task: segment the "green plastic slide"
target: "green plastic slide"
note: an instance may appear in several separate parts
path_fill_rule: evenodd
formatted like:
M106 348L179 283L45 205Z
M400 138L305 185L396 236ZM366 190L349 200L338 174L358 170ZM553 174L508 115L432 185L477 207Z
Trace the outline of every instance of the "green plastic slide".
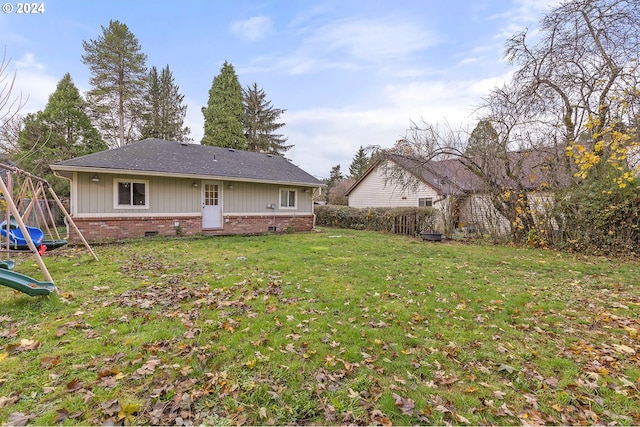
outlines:
M0 268L11 270L13 269L15 265L15 261L13 260L2 260L4 261L0 261Z
M54 284L50 282L41 282L23 274L15 272L5 268L0 268L0 285L3 285L32 296L49 295L57 289Z

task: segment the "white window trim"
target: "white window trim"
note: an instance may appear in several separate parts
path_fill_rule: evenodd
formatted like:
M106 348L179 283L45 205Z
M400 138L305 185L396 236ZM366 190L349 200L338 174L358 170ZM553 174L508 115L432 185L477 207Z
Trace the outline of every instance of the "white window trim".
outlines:
M298 190L293 188L280 188L279 193L279 202L278 204L280 209L285 210L297 210L298 208ZM294 192L295 203L294 206L282 206L282 193L283 191L292 192Z
M113 208L123 210L135 209L142 210L149 210L149 181L147 180L117 178L113 180ZM140 183L145 185L145 205L119 205L118 200L118 183Z
M419 197L418 200L418 207L422 207L420 204L420 200L423 199L425 200L425 204L424 207L433 207L434 203L433 202L433 198L431 197ZM426 202L429 201L430 203L430 205L427 205Z

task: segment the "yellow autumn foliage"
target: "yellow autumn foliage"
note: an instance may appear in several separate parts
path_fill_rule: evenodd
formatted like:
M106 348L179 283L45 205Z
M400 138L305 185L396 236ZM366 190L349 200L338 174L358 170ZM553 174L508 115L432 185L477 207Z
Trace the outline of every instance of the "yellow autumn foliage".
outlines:
M640 156L640 142L637 137L630 132L620 132L617 128L617 123L613 123L599 132L593 133L592 137L595 142L593 149L588 148L585 144L574 141L567 146L566 155L573 159L578 169L574 175L579 178L585 179L594 168L602 162L606 162L618 175L613 178L619 187L623 188L634 180L640 173L640 161L630 162L631 157ZM587 130L591 131L600 125L599 120L592 116L586 126Z

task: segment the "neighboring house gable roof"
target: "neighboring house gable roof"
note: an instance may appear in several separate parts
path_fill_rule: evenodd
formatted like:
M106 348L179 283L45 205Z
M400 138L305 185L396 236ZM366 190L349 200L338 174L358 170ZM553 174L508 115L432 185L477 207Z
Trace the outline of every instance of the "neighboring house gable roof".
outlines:
M467 193L483 191L482 179L477 175L458 158L451 159L426 161L410 156L392 154L385 157L409 173L420 181L432 187L441 195L461 195ZM507 177L500 159L492 159L494 168L503 172L499 178L503 187L508 188L520 187L529 190L539 189L543 185L552 186L553 182L565 187L571 181L568 173L557 173L548 166L553 163L550 152L536 151L511 152L507 154L509 162L519 180L517 184ZM360 179L353 184L345 194L349 195L369 173L384 163L382 159L370 166Z
M418 179L434 188L441 195L449 194L452 195L459 195L471 191L479 182L478 177L467 168L457 159L452 159L426 162L409 157L396 155L390 156L394 162L414 175Z
M392 154L383 159L381 159L373 163L353 185L344 193L348 196L373 170L380 167L384 167L384 160L389 160L402 169L410 173L419 181L433 188L440 195L450 194L457 195L461 194L469 190L469 186L477 181L477 177L470 171L461 164L459 160L448 160L427 162L408 156ZM395 167L390 164L389 168Z
M271 182L313 186L324 186L320 181L281 156L210 146L177 142L150 138L117 148L59 162L50 166L55 171L86 171L135 173L164 174L178 176L222 178L241 181Z

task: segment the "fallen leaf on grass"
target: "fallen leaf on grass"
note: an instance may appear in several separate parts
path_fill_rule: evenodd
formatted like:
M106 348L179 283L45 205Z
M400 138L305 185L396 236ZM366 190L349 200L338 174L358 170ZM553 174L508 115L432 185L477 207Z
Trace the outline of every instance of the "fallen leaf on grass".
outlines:
M612 346L619 352L629 355L633 355L637 352L634 349L629 347L625 345L613 344Z
M472 423L466 418L458 414L456 414L455 417L458 421L464 424L466 424L468 425Z
M103 411L103 413L107 416L112 416L118 413L121 409L121 407L117 399L116 400L110 401L103 403L100 405Z
M514 417L516 416L514 412L508 407L506 403L502 403L504 404L498 409L497 414L499 416L509 416Z
M323 400L323 404L325 419L326 421L331 422L335 421L337 418L337 413L334 406L329 404L324 401Z
M36 416L32 414L27 414L19 412L14 412L16 413L9 414L8 419L7 417L6 425L15 426L24 426L28 424L30 420L34 419Z
M497 398L503 400L506 395L507 394L499 390L494 390L496 391L493 391L494 396Z
M35 340L22 339L19 344L11 344L7 346L8 353L13 354L25 351L29 351L37 349L40 345L40 342Z
M56 412L56 416L54 419L54 424L58 425L63 423L66 418L67 418L69 414L67 409L63 408L62 409L58 409Z
M109 376L110 377L106 377L102 378L98 385L104 388L113 388L118 385L118 381L115 377Z
M527 393L522 396L524 396L527 403L533 407L533 409L538 409L538 405L537 398L531 394L529 393Z
M260 407L259 412L259 416L262 420L263 419L267 418L267 409L264 407Z
M392 395L395 401L395 406L401 410L402 414L409 415L413 415L415 407L415 402L411 399L402 397L394 393Z
M438 370L433 373L433 381L436 385L443 386L449 386L459 381L458 377L453 373L447 374L443 371Z
M114 368L106 368L98 371L97 374L98 378L101 379L107 377L115 376L116 375L120 373L120 371Z
M71 380L66 386L66 390L69 392L74 392L79 390L83 388L83 383L78 378Z
M14 328L8 329L0 330L0 338L14 338L18 335L19 329L15 327Z
M383 414L380 410L375 410L371 412L370 417L372 421L379 425L386 426L386 427L391 426L393 425L388 417Z
M58 365L61 361L61 360L60 356L45 356L41 358L40 367L42 369L46 369L54 367Z
M515 368L505 364L501 364L498 368L497 370L500 372L503 371L505 371L509 373L513 373L517 371Z
M17 395L15 395L10 397L0 396L0 409L14 404L20 400L20 397Z
M153 358L148 360L142 367L137 369L132 377L134 379L139 379L146 376L154 373L157 366L161 365L161 360Z
M544 380L544 384L545 384L552 388L557 388L559 384L559 380L558 379L554 377L551 377Z

